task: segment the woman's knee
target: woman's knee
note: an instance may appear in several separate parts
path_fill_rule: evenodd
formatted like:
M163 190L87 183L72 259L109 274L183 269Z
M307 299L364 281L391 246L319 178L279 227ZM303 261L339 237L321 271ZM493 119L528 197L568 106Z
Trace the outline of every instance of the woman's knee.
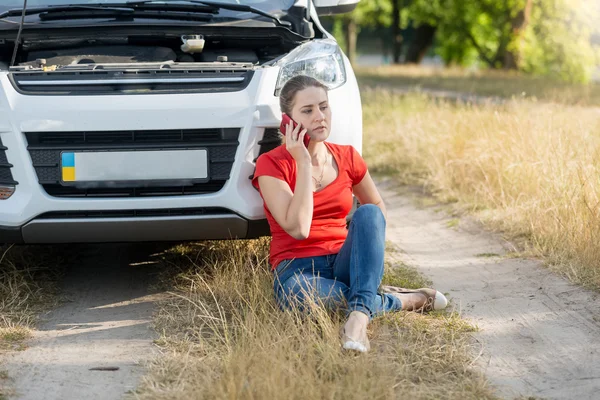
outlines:
M360 224L372 224L376 226L380 225L385 227L385 218L380 208L373 204L365 204L358 207L352 217L352 222Z

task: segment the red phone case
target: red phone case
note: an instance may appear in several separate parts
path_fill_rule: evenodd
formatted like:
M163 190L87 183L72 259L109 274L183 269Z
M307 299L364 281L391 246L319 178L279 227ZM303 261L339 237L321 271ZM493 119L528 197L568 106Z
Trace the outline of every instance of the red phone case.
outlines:
M280 130L285 136L286 130L286 128L290 121L291 121L293 125L292 125L294 129L298 124L298 123L289 117L286 113L282 113L282 121L280 126ZM309 134L305 134L304 137L304 144L307 148L308 147L310 140Z

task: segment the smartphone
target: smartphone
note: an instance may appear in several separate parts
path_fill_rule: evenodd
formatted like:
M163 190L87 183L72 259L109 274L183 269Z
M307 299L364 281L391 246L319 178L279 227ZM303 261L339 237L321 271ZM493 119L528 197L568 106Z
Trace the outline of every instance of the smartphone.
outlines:
M282 113L282 121L280 126L280 130L285 136L286 132L286 128L290 121L292 122L293 129L295 129L298 124L298 123L289 117L286 113ZM307 133L304 136L304 144L308 149L308 146L310 141L310 137Z

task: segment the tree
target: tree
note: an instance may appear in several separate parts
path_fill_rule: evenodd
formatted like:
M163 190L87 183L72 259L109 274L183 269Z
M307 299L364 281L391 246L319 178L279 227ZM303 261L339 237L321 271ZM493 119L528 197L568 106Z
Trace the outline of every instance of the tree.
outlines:
M345 43L346 53L351 63L354 63L356 55L356 45L357 37L361 27L371 27L375 28L382 27L389 27L391 23L391 4L389 0L364 0L359 2L355 10L347 14L338 15L333 17L334 25L340 27L337 38L340 32L343 36L343 43Z
M402 44L403 40L401 32L401 23L402 11L404 7L404 0L392 0L392 26L393 48L393 64L400 64L400 59L402 48Z
M521 63L522 49L523 42L526 30L530 23L533 4L533 0L526 0L525 6L521 9L517 10L515 16L511 18L511 33L512 37L504 50L503 48L504 58L504 68L509 69L517 69Z
M519 68L523 70L534 74L555 76L564 80L584 83L590 81L593 71L600 63L599 46L593 42L593 38L600 33L600 27L597 22L600 16L600 4L594 0L535 0L532 10L531 21L523 36L522 57L519 63Z
M410 42L406 55L405 62L409 64L420 64L426 53L433 43L436 31L436 27L426 23L422 23L415 28L413 38Z
M407 10L410 19L419 27L429 26L435 30L437 52L447 64L470 65L481 63L493 68L517 69L534 73L556 75L563 79L584 82L590 79L592 67L598 63L597 52L591 44L591 37L600 15L598 2L594 0L414 0ZM418 56L410 58L418 60Z
M515 37L521 34L528 23L532 0L442 0L430 1L421 0L413 2L409 12L412 19L419 25L426 24L436 28L437 36L440 40L441 54L447 63L456 63L460 64L472 62L474 56L492 68L510 67L507 61L516 60L518 55L509 53L520 48L515 43Z

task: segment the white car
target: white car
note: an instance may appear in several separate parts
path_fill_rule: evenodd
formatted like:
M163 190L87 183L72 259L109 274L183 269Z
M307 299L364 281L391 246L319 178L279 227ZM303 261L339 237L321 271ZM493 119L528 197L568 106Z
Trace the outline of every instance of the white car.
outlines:
M29 0L24 13L22 0L2 0L0 7L0 243L50 243L156 241L252 238L270 234L261 198L250 182L258 155L279 145L278 127L281 119L277 93L288 78L303 72L327 83L333 115L331 142L362 148L362 120L359 90L351 65L332 37L320 24L318 14L351 11L359 0L247 0L227 1L159 0L120 2L113 0Z

